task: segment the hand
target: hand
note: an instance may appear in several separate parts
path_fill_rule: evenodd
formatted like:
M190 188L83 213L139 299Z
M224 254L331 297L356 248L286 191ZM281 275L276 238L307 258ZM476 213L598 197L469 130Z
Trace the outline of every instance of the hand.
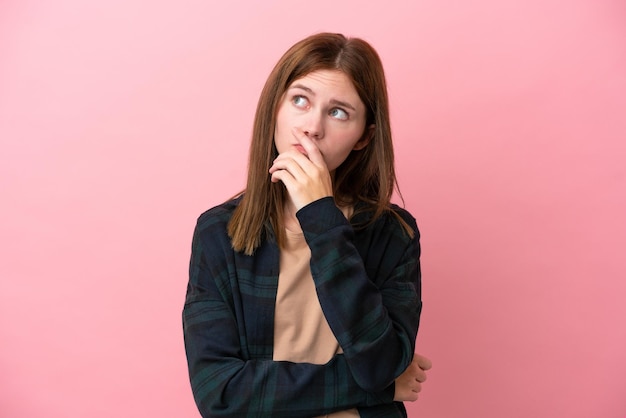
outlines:
M317 145L309 137L294 130L293 134L303 149L304 153L294 148L280 154L274 161L269 171L272 182L282 181L285 186L290 197L297 210L316 200L332 195L332 180L326 164Z
M432 362L425 357L415 353L413 360L407 368L395 381L395 390L394 401L402 402L406 401L415 402L418 398L418 394L422 388L422 384L427 378L425 371L430 369L432 366Z

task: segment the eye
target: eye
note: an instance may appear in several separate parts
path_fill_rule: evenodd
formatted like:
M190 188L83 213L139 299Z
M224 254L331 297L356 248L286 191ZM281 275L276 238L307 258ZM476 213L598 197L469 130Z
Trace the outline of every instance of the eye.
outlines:
M331 117L341 120L346 120L349 118L349 114L344 110L340 108L333 108L329 113Z
M296 107L303 108L304 108L308 106L308 99L304 96L300 95L296 95L292 98L292 102Z

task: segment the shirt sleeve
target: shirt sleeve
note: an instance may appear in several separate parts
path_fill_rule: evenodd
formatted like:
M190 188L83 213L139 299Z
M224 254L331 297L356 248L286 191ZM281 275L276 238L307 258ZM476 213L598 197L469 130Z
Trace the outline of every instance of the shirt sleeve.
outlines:
M403 218L415 231L414 237L410 238L398 220L390 214L384 216L359 237L358 248L355 242L355 231L330 197L318 200L304 207L296 214L311 250L311 269L322 309L327 320L344 353L347 364L358 385L367 391L375 392L388 388L408 366L412 360L421 310L421 286L419 234L413 218L404 210Z
M351 373L344 355L337 355L329 363L322 365L248 358L242 338L246 324L238 316L232 299L234 275L226 254L232 250L226 233L201 232L197 225L193 239L189 282L183 314L183 330L191 384L195 400L202 417L309 417L355 407L363 407L391 403L394 390L368 392L359 387Z

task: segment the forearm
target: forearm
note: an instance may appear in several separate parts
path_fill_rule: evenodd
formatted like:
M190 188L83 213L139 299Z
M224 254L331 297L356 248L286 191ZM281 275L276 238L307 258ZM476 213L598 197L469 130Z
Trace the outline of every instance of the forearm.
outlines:
M228 344L222 344L218 351L206 338L214 338L207 334L202 336L200 331L192 326L185 326L185 341L188 357L191 384L197 405L203 417L242 417L246 416L265 417L308 417L327 414L336 411L355 407L377 405L392 402L394 391L389 389L377 394L368 393L357 385L349 370L344 356L338 355L325 365L318 365L306 363L279 362L267 359L244 360L236 357L236 349ZM186 309L185 316L193 318L193 309ZM225 350L232 351L232 355L226 355Z
M345 353L350 369L359 385L367 390L375 391L386 387L407 368L412 358L421 305L419 294L419 248L416 240L400 240L389 238L387 246L392 249L380 257L388 259L366 265L354 242L354 231L330 199L322 199L302 209L298 215L311 251L311 268L322 308L331 328Z

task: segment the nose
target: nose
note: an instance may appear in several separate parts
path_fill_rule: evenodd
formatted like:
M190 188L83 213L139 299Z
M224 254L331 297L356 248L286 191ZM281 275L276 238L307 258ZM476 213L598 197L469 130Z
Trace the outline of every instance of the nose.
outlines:
M324 137L324 127L323 116L315 112L310 112L307 117L303 124L303 131L309 138L318 140Z

